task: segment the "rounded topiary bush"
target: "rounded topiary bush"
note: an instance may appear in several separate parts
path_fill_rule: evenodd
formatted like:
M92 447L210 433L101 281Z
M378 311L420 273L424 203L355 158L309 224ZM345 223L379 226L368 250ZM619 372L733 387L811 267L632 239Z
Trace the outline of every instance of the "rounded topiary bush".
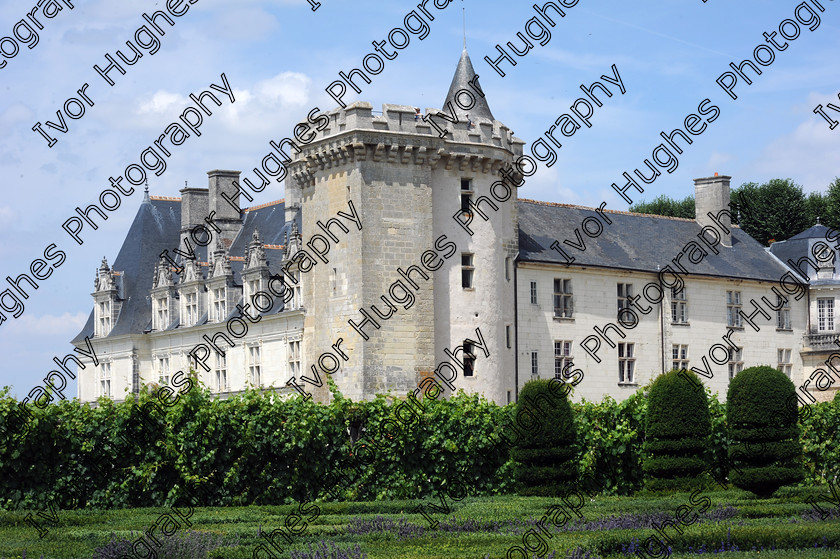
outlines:
M729 453L731 464L730 479L735 486L752 492L762 497L768 497L780 487L801 481L804 476L802 464L802 447L797 412L789 408L788 402L795 397L795 386L785 374L768 366L759 366L746 369L737 374L730 384L727 395L727 419L731 443Z
M567 486L577 478L577 466L574 461L576 433L571 406L566 397L565 385L555 380L532 380L525 384L520 392L519 399L514 409L516 429L519 433L519 440L510 453L515 465L516 479L520 495L558 496L565 493Z
M670 489L691 489L705 485L708 480L702 473L708 468L703 456L708 446L708 438L711 432L711 422L707 394L693 372L674 370L658 377L650 386L645 431L645 456L642 468L646 475L646 488L651 490Z

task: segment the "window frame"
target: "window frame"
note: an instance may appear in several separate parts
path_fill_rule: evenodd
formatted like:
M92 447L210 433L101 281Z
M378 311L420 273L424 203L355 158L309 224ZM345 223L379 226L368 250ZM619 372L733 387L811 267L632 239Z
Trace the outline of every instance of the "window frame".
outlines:
M684 287L679 290L672 288L671 313L671 318L672 324L679 324L681 325L688 324L686 288Z
M689 345L687 344L672 344L672 369L681 370L689 370L689 365L688 351Z
M475 254L468 252L461 252L461 269L462 289L467 290L475 290L475 271L474 260Z
M736 350L729 346L728 350L729 354L729 359L727 363L728 367L729 380L731 380L739 373L743 370L744 361L743 358L743 347L736 347Z
M726 302L727 312L727 326L734 328L743 328L743 321L740 313L742 309L742 302L741 291L727 290Z
M571 278L554 278L554 296L553 300L554 306L554 319L574 319L574 298ZM560 289L558 292L558 285ZM558 301L560 304L558 307Z
M834 311L834 297L817 297L818 332L832 332L835 330Z
M562 373L567 372L574 366L572 351L573 344L571 340L554 340L554 379L563 380L566 378Z
M617 342L618 367L619 379L618 383L621 385L635 385L635 365L637 357L635 351L635 342Z

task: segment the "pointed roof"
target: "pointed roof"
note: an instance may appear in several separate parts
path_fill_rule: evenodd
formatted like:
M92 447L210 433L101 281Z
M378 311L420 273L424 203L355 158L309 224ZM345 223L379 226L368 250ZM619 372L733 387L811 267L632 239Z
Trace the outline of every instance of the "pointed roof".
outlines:
M807 229L792 237L787 240L794 240L814 238L825 238L829 232L828 228L818 222L817 224Z
M445 101L441 107L443 111L448 111L448 103L452 103L452 109L459 118L466 117L467 113L472 118L479 117L488 119L492 121L495 120L490 109L485 97L478 94L476 88L481 91L481 88L466 48L465 47L462 53L452 81ZM476 100L476 104L469 110L462 109L455 101L455 96L462 88L473 94ZM463 96L462 103L466 101L467 97Z

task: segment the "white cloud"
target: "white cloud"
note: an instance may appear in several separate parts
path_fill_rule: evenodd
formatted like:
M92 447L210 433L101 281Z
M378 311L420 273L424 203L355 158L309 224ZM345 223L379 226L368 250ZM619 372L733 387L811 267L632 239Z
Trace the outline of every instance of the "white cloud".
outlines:
M81 312L73 314L68 312L59 316L46 314L39 316L25 314L15 321L15 333L30 335L47 336L58 335L67 336L71 336L77 333L84 325L88 317L88 313Z
M830 130L829 125L820 117L815 115L801 124L791 133L780 137L766 145L762 152L748 167L755 174L771 177L786 177L795 176L797 181L803 185L806 191L826 189L828 185L840 172L836 164L836 155L840 149L840 134Z
M169 113L188 104L191 101L185 96L161 90L159 90L148 99L140 103L138 110L138 114L160 114Z

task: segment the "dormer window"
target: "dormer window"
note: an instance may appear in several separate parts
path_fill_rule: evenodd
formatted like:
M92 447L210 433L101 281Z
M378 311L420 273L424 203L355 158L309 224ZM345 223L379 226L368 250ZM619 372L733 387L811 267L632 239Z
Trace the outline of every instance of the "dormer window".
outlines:
M154 326L156 330L165 330L169 323L169 297L163 297L155 300L156 308L154 317L156 322Z
M194 292L185 294L185 317L184 326L192 326L198 321L198 293Z
M226 298L225 287L224 287L213 290L213 320L217 322L223 321L227 313L226 310Z
M95 337L105 337L110 333L111 327L111 301L100 301L96 308L96 313L97 315L95 325Z

